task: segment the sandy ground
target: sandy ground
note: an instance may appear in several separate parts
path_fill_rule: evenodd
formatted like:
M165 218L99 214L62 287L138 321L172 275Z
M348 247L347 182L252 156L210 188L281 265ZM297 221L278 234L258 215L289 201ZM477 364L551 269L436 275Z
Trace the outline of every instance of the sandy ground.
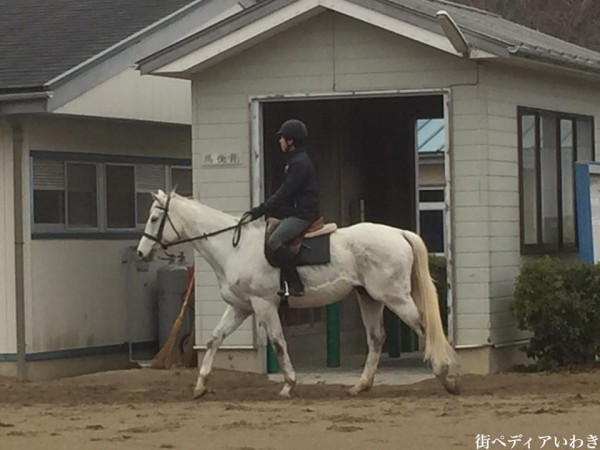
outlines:
M280 385L263 376L216 370L210 383L213 391L204 400L192 401L191 396L196 370L157 371L149 368L96 374L49 382L18 384L10 380L0 379L0 449L233 449L240 450L263 449L404 449L593 448L589 436L600 436L600 370L575 373L533 374L507 374L491 376L465 376L462 380L463 394L457 398L447 395L435 379L405 386L378 386L358 399L346 396L345 385L300 385L293 400L279 400L277 395ZM477 435L489 435L490 441L477 441ZM575 439L573 447L564 438ZM542 446L546 436L553 438Z

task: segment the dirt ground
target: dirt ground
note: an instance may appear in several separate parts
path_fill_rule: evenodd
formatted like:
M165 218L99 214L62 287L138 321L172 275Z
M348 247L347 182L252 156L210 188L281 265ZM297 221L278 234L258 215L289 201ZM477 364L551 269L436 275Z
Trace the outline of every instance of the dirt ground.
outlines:
M266 376L217 370L211 380L212 392L204 399L193 402L191 395L196 376L196 370L171 370L136 369L127 371L108 372L48 382L19 384L0 377L0 449L225 449L240 450L263 449L392 449L415 450L422 449L593 448L593 437L600 434L600 369L576 373L524 374L516 373L488 376L463 376L462 396L450 397L434 379L407 386L378 386L359 398L350 398L341 385L299 385L292 400L277 399L279 384L269 381Z

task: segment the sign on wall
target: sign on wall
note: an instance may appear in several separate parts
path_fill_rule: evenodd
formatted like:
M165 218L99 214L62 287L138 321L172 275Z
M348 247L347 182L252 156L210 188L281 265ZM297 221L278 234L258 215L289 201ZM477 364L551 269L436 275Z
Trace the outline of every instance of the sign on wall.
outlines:
M204 154L202 162L202 166L213 166L236 165L241 165L241 158L239 153L233 152L228 152L226 153L210 153Z
M576 172L576 192L579 245L579 254L582 261L589 263L593 263L600 262L600 163L595 163L577 163L575 168Z

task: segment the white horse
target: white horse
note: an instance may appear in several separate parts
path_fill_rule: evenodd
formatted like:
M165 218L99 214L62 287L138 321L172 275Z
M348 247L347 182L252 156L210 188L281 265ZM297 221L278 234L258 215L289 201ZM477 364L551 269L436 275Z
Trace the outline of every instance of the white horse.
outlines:
M306 295L301 298L290 297L288 303L291 308L319 307L341 300L354 290L357 294L368 343L368 353L363 373L350 393L355 395L372 387L384 341L383 312L385 305L418 334L425 337L425 359L430 361L434 373L449 393L459 394L457 356L447 340L442 327L436 290L429 273L427 248L421 238L413 232L373 223L360 223L336 230L331 236L331 263L324 265L298 267L299 273L305 284ZM154 198L146 228L137 249L140 258L151 259L158 246L167 246L191 240L199 253L210 265L218 278L221 295L228 306L207 345L194 393L194 399L205 394L216 351L225 338L237 329L248 316L255 314L259 323L263 325L277 354L285 383L279 395L289 397L296 381L278 313L279 303L279 270L269 265L264 255L265 223L261 221L242 225L239 219L172 192L169 196L160 189ZM232 245L232 234L238 232L239 245Z

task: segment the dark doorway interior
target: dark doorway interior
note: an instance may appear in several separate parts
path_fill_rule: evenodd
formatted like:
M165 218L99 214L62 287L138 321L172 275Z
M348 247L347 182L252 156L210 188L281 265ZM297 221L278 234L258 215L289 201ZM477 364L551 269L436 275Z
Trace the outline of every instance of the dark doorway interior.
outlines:
M415 143L415 126L417 118L443 118L443 97L439 95L426 96L286 101L262 103L264 159L264 191L266 197L274 192L280 184L284 165L284 158L279 149L275 134L281 123L290 118L297 118L305 122L309 131L307 150L316 165L319 177L321 213L327 222L335 221L339 226L346 226L363 220L416 230L418 200ZM291 350L298 357L307 354L320 361L325 357L314 349L324 347L323 340L325 311L317 310L284 310L283 315ZM360 315L356 301L341 302L342 354L364 353L365 345Z

